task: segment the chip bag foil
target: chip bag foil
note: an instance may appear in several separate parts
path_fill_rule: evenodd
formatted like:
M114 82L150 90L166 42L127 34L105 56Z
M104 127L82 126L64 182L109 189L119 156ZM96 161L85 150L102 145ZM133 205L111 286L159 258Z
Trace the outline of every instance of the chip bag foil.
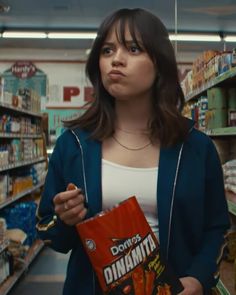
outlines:
M135 196L133 196L115 206L109 210L103 211L94 217L84 221L76 225L79 235L95 271L104 294L115 295L121 294L136 295L165 295L178 294L183 288L179 280L165 263L160 259L159 244L156 237L152 231L137 201Z

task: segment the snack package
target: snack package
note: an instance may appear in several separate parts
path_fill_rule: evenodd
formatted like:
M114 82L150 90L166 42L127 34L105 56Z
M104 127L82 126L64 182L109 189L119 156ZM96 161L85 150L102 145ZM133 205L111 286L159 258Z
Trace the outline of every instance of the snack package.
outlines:
M116 206L95 216L77 225L77 230L98 278L99 282L104 294L115 295L121 294L136 295L166 295L177 294L183 289L181 283L161 260L159 250L159 244L146 219L135 197L131 197Z

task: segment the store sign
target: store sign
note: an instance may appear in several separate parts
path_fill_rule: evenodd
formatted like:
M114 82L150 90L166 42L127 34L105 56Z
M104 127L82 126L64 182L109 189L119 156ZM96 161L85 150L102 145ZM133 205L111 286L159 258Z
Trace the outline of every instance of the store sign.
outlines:
M80 88L75 86L71 87L70 85L70 87L66 86L68 87L63 87L63 101L68 102L70 102L72 99L72 97L79 96L80 92Z
M20 62L16 62L11 68L11 70L12 74L20 79L26 79L31 77L35 75L37 71L37 69L35 65L31 62L23 61L18 61Z

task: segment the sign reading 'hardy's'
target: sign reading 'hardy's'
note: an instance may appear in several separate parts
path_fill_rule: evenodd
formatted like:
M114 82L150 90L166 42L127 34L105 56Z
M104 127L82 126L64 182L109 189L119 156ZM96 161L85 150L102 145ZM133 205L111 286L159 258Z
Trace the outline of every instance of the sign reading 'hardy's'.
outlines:
M19 62L15 62L11 68L11 70L12 74L20 79L26 79L31 77L34 76L37 71L37 69L35 65L32 62L28 61L17 61Z

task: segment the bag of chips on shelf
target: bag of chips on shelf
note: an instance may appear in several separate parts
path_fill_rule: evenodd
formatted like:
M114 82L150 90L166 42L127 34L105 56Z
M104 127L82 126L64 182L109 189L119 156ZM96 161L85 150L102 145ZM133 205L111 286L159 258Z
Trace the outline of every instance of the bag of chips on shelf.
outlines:
M77 230L83 244L95 271L104 294L115 295L121 294L138 295L166 295L177 294L183 289L179 280L161 258L159 250L159 244L156 237L152 231L135 197L131 197L116 206L108 210L102 212L94 217L77 224Z

